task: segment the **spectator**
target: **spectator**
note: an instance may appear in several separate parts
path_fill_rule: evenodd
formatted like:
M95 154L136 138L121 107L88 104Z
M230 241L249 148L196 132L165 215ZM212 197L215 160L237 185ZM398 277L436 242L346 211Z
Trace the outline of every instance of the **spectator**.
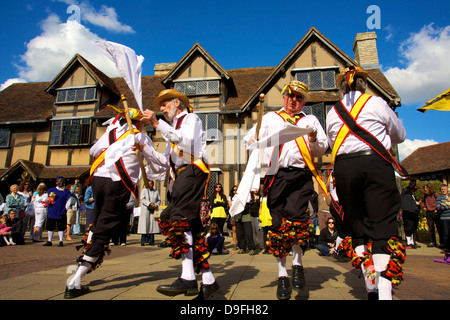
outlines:
M253 240L256 246L258 245L261 250L264 249L263 239L259 218L261 203L261 197L259 191L260 190L255 190L251 192L250 211L251 218L252 222L252 230Z
M23 226L23 230L24 236L29 227L30 229L30 239L33 239L34 213L34 207L32 201L31 201L33 193L29 180L22 180L19 185L19 189L18 193L23 197L24 201L24 209Z
M205 234L207 233L210 227L211 223L211 219L210 214L211 206L209 200L209 199L206 195L202 200L200 206L200 217L203 229Z
M63 239L67 224L67 217L66 206L67 202L71 196L71 192L64 188L64 184L65 180L63 176L58 176L56 180L56 186L51 188L47 192L49 197L48 201L47 218L47 222L48 240L43 246L52 246L52 240L54 233L57 228L58 234L59 241L58 246L61 247L63 246Z
M10 208L14 208L19 214L24 211L24 200L22 195L18 194L19 187L17 184L13 184L10 188L11 193L6 196L6 200L4 210L4 214L9 215Z
M436 198L440 196L439 194L434 191L434 187L431 183L427 183L424 187L424 193L421 200L421 205L426 214L427 223L428 225L431 237L431 242L426 247L436 247L437 245L435 227L438 231L439 237L441 242L439 246L441 248L445 247L442 242L443 240L441 223L438 211L437 210L437 205Z
M78 200L78 204L79 204L77 209L76 214L75 224L72 225L71 230L71 234L80 235L81 233L80 218L80 214L81 212L85 212L85 207L83 201L84 198L82 192L82 186L79 180L77 178L75 181L75 191L74 195L76 196Z
M9 212L9 219L11 227L11 237L13 242L18 245L23 245L24 243L23 228L24 230L23 222L23 218L18 217L16 209L12 208Z
M210 229L207 235L206 236L206 240L209 253L210 252L214 254L229 253L226 249L224 244L225 238L220 232L219 226L215 223L211 223Z
M263 233L263 235L264 249L263 254L270 254L266 241L267 241L267 236L269 229L272 224L272 218L270 214L270 211L267 206L267 193L265 193L263 197L261 199L261 204L259 214L259 218L261 225Z
M256 253L255 251L256 247L253 238L252 222L252 218L250 212L250 205L251 197L249 193L247 203L244 210L240 213L235 215L234 220L236 226L237 240L237 244L239 249L237 253L240 254L246 253L248 249L249 255L255 255Z
M335 223L334 218L328 218L327 223L327 227L326 227L320 231L320 235L319 235L317 248L321 254L322 253L325 256L330 256L334 253L335 249L334 248L334 244L336 240L338 234L336 229L335 228Z
M86 218L85 233L87 234L90 226L94 221L94 213L95 201L93 195L92 186L89 185L86 190L84 198L86 209Z
M210 198L211 212L211 223L216 223L219 228L220 234L224 234L223 233L224 226L227 219L228 213L227 214L228 208L228 204L227 199L224 193L222 185L219 183L217 183L214 191Z
M0 234L2 234L3 241L9 246L10 245L15 245L15 243L13 241L11 234L11 230L9 218L7 215L4 215L0 216Z
M233 241L234 250L238 249L237 248L237 237L236 228L234 220L234 217L231 217L229 214L229 219L227 225L228 229L230 229L230 225L231 226ZM229 207L230 209L232 205L234 200L237 195L237 187L238 186L234 185L230 192L230 197L229 195L228 202Z
M448 252L450 251L450 197L448 194L448 186L444 184L441 187L441 196L437 197L437 209L440 215L442 225L444 241L440 240L442 244L443 242L445 251Z
M159 226L153 215L155 211L160 207L161 201L158 191L154 189L154 182L149 180L149 188L144 188L141 192L141 203L137 234L141 234L141 246L143 246L147 243L152 246L155 245L155 234L160 232Z
M407 243L406 244L408 249L416 249L417 247L414 238L414 234L417 230L419 218L419 203L414 196L415 192L418 188L415 180L411 180L408 185L402 193L401 198L401 206L403 222L404 230L406 238Z
M48 198L47 189L45 183L40 183L37 188L33 196L32 201L34 208L35 217L34 222L33 238L33 242L41 242L42 231L43 225L47 215L47 207L48 203L47 202Z
M126 246L127 244L127 240L126 242L127 237L128 229L130 222L131 216L133 215L134 207L136 203L136 199L133 193L131 193L129 200L126 205L126 214L122 216L123 219L117 229L113 231L113 235L111 239L111 245L117 245L120 243L121 246Z

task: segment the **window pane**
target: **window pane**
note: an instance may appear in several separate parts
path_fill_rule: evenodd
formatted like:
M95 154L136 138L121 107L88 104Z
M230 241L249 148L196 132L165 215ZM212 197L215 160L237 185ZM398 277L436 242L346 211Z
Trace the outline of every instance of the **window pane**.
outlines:
M181 93L185 93L185 83L179 82L177 83L175 83L174 89L180 91Z
M219 88L219 81L208 81L208 93L220 93Z
M199 94L203 94L208 92L207 83L206 81L198 81L197 84L197 93Z
M310 89L321 89L322 87L321 71L311 71L310 74L310 85L309 83Z
M194 82L187 82L186 85L186 94L195 94L196 92L196 83Z
M65 90L61 91L58 91L57 94L57 102L64 102L66 101L66 97L67 91Z
M198 116L202 122L202 127L205 132L206 130L206 115L204 114L198 114Z
M324 104L322 103L317 103L319 104L312 105L312 113L319 121L322 126L323 129L325 129L325 117Z
M217 183L219 183L219 172L212 171L211 173L210 171L210 178L207 189L207 196L208 198L212 195L215 190L215 188L214 188Z
M68 90L67 93L66 101L75 101L75 98L76 90Z
M70 124L70 120L64 120L66 121L62 121L62 126L60 143L61 145L65 145L69 144L70 132L71 128Z
M308 85L309 87L308 72L300 72L298 73L297 74L297 80L302 82Z
M207 117L207 139L210 140L215 140L219 138L218 131L218 114L209 114Z
M85 98L85 89L77 89L76 92L76 101L83 101L85 100L84 96Z
M332 70L326 70L322 72L323 80L323 88L327 88L327 89L336 87L335 82L335 72Z
M70 135L70 144L79 144L80 138L80 131L81 127L80 124L80 120L72 120L71 130Z
M85 100L91 100L95 99L95 88L89 88L85 89L86 91Z
M303 112L308 115L312 114L311 113L311 106L307 105L305 105L302 110L302 112Z
M52 124L51 139L50 144L53 145L58 145L60 144L61 126L61 121L54 121Z
M0 146L3 147L8 147L9 145L10 129L8 128L1 128L0 131Z
M83 119L82 121L81 130L80 135L81 133L80 140L79 144L86 144L90 143L90 119Z

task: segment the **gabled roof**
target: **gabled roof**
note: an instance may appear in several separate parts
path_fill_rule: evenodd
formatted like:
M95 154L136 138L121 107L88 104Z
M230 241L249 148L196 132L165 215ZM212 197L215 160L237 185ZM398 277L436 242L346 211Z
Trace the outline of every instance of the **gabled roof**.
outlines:
M401 164L408 172L411 175L436 172L441 171L450 170L450 142L446 142L437 144L419 148L402 161Z
M313 40L320 41L323 45L329 49L341 60L343 65L357 65L356 61L345 53L314 27L311 27L306 34L287 55L274 70L272 74L266 80L241 107L241 110L244 111L248 108L256 105L257 102L261 93L267 93L270 87L274 85L298 56L305 47ZM368 78L368 82L380 91L385 97L389 101L399 97L398 95L379 69L373 69L371 70L367 70L369 74ZM311 91L311 98L310 102L329 101L334 101L339 100L339 94L334 92L317 92Z
M39 176L44 166L43 164L29 161L21 159L17 161L12 165L0 176L0 180L4 180L15 171L20 168L25 171L29 173L33 180L35 180L40 177Z
M187 52L173 68L165 77L162 82L166 87L174 79L176 75L184 66L187 63L194 57L199 54L220 74L223 79L229 80L230 76L226 72L199 43L195 43L193 47Z
M40 122L44 122L52 117L52 109L54 101L54 97L52 95L46 94L44 90L48 87L49 82L40 82L36 83L16 83L8 87L0 92L0 124Z
M109 91L115 94L120 96L120 95L113 81L106 75L98 69L87 60L79 54L75 54L75 55L69 62L58 74L50 84L45 90L47 93L52 93L58 88L61 81L64 81L66 75L72 71L77 65L77 64L81 64L91 77L102 87L109 89Z

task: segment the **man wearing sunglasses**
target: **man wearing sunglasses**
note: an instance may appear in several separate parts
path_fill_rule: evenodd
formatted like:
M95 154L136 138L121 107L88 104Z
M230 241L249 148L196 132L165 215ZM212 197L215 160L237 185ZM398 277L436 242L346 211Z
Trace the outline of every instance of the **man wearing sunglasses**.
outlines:
M267 203L273 220L268 235L268 250L276 257L278 265L278 277L277 298L281 300L290 299L292 290L286 267L286 257L292 249L293 255L292 287L296 290L300 290L305 284L302 257L303 247L312 235L312 226L309 222L309 216L308 201L314 193L313 174L312 169L314 165L312 159L322 156L328 147L327 138L325 133L317 118L313 115L307 115L302 111L309 97L309 89L307 85L299 81L292 81L282 89L283 108L278 111L267 113L262 119L259 137L256 137L256 126L249 130L243 140L247 148L257 140L277 132L286 122L301 127L315 129L309 134L275 147L269 147L264 150L264 164L268 165L269 169L265 179L265 191L268 191L268 199Z

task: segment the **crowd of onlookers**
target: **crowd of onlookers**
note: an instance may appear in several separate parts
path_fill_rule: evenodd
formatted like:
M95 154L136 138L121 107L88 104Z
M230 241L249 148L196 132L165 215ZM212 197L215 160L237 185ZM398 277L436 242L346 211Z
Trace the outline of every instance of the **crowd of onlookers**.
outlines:
M243 210L231 218L229 211L237 195L237 186L232 187L227 198L221 183L216 183L211 196L201 200L200 216L206 237L206 241L209 251L215 254L233 253L254 255L259 253L268 254L266 239L272 221L266 195L258 190L253 191L248 195L247 204ZM51 245L51 237L46 243L41 234L46 230L48 206L54 204L54 197L45 184L41 182L34 191L29 180L23 180L18 184L11 185L10 192L5 199L0 195L0 209L3 214L0 217L0 245L4 246L24 244L26 239L35 242L43 242L47 245ZM448 251L449 247L450 217L450 200L447 186L443 184L440 188L440 194L435 191L432 183L424 184L422 199L416 199L415 194L418 188L412 180L410 185L402 191L402 208L400 215L405 235L407 248L417 248L417 243L414 237L417 231L421 209L428 226L431 240L427 247L438 247ZM129 219L123 222L123 226L112 239L111 245L126 245L127 234L131 231L141 234L141 245L155 245L155 234L160 233L157 221L159 216L161 201L158 191L154 189L154 183L150 180L150 188L141 190L139 202L131 196L128 208L129 212ZM90 185L84 192L79 180L64 186L70 194L64 204L65 212L64 225L58 225L59 245L62 246L64 241L73 241L71 234L84 235L93 221L95 200ZM308 243L308 248L316 248L321 255L337 255L336 239L338 232L335 221L329 211L329 207L323 194L314 193L309 202L310 221L314 226L314 235ZM231 236L231 247L226 247L225 236ZM136 207L140 208L138 217L133 214ZM441 242L437 243L436 230ZM83 223L79 222L82 215ZM161 242L158 246L165 246Z

